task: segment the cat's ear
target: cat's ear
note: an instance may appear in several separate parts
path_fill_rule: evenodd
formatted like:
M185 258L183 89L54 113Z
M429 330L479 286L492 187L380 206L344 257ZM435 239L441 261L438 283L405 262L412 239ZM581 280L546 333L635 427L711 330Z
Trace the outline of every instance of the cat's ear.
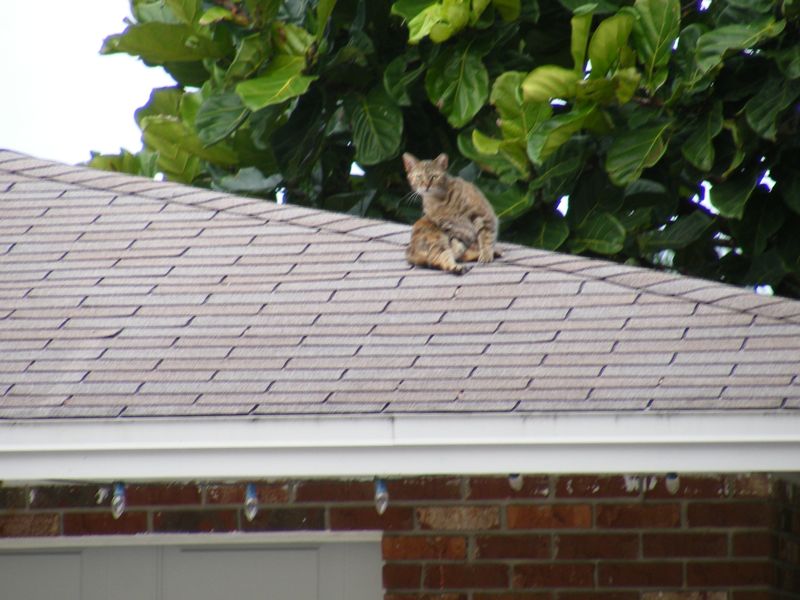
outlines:
M446 153L441 153L433 160L434 164L439 168L445 171L448 167L448 157Z
M408 173L417 165L419 161L416 157L409 153L403 153L402 158L405 170Z

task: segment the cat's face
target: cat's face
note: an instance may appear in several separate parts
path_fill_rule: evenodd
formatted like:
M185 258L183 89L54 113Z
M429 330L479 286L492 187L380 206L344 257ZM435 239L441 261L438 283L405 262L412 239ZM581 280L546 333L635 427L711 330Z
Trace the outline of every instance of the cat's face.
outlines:
M416 193L424 196L429 195L442 196L446 193L447 185L447 172L448 158L446 154L441 154L433 160L420 160L406 152L403 156L403 161L410 187Z

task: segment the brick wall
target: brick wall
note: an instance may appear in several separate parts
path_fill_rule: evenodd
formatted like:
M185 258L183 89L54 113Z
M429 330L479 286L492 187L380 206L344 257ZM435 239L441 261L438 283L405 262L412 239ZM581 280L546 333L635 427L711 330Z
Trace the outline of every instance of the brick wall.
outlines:
M244 484L152 484L127 486L127 510L119 520L111 518L109 494L98 493L98 486L74 485L0 488L0 537L108 535L146 533L382 529L383 576L387 600L747 600L800 597L800 498L797 487L766 475L712 476L682 476L669 490L664 477L554 476L525 476L521 491L512 490L505 477L443 477L388 480L391 503L384 516L378 516L373 506L373 484L369 481L297 481L263 482L258 485L260 511L252 523L243 517Z

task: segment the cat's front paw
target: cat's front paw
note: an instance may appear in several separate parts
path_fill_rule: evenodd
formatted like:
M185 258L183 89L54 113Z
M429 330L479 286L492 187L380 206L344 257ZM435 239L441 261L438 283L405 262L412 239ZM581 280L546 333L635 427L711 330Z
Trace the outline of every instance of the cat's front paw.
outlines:
M482 249L479 254L478 258L478 262L483 263L492 263L495 257L495 251L491 249Z

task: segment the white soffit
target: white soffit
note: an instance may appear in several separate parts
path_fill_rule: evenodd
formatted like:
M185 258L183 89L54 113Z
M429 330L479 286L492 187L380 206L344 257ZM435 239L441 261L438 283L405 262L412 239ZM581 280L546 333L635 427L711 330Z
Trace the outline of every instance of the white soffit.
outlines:
M406 476L444 474L535 473L788 472L800 470L800 413L729 412L725 413L630 414L444 415L365 417L330 416L262 419L183 419L16 421L0 423L0 481L239 480L270 478Z

